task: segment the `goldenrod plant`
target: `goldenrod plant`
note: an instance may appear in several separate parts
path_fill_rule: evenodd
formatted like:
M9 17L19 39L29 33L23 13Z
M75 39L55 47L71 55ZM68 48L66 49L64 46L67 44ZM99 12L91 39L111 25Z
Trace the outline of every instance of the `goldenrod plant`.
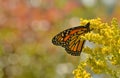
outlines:
M90 27L91 31L83 36L82 35L82 39L87 40L90 42L93 42L94 46L91 48L88 46L84 46L83 51L83 53L87 54L87 59L79 63L78 68L73 71L74 77L75 78L93 78L93 74L105 74L111 78L119 78L120 76L120 27L116 18L113 18L111 22L109 23L101 22L103 21L99 18L96 19L87 20L81 19L80 18L80 23L81 25L85 25L88 22L90 22Z

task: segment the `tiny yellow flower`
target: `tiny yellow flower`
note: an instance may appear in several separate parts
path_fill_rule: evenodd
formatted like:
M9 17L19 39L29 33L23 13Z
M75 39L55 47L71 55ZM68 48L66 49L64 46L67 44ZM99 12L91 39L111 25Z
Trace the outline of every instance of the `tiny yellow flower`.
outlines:
M96 68L92 68L93 72L97 74L101 73L101 69Z
M120 45L120 38L118 41L118 45Z
M110 47L104 47L106 46L103 47L101 52L104 54L109 54L111 51Z
M119 55L120 53L120 48L119 50Z

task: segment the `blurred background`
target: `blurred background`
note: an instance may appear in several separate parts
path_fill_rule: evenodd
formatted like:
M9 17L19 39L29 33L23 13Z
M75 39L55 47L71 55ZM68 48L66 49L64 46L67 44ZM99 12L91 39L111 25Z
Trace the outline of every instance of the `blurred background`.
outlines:
M84 54L79 57L72 56L66 53L63 47L54 46L51 42L51 39L58 33L63 30L70 27L78 26L80 22L79 19L81 18L90 19L99 17L104 21L109 21L114 17L118 19L120 22L120 1L118 0L0 0L0 78L73 78L73 76L72 72L78 65L81 61L85 59ZM92 74L93 78L104 78L104 75L96 75Z

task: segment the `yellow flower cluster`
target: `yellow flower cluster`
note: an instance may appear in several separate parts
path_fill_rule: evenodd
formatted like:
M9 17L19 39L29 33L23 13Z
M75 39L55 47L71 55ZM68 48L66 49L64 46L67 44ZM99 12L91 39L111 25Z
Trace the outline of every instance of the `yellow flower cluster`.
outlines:
M120 29L119 25L117 21L117 19L113 18L110 24L109 23L105 23L99 18L95 19L88 20L80 19L80 23L81 25L85 25L86 23L90 22L90 29L91 31L83 36L81 38L85 40L87 40L94 43L94 47L92 48L91 48L88 46L83 48L83 52L87 53L89 56L87 60L85 60L86 66L81 69L82 68L77 68L74 72L75 78L84 78L85 74L83 76L83 72L81 75L81 72L85 71L87 75L88 74L85 69L87 65L87 67L88 67L95 73L102 73L109 74L111 76L116 77L114 76L119 77L120 75L120 74L117 73L120 73ZM117 69L115 70L114 71L113 67L115 68L117 65ZM82 65L80 63L79 67ZM113 75L113 72L117 72L115 73Z
M75 69L73 72L73 74L75 74L74 78L91 78L90 72L89 74L86 70L83 69L86 64L85 63L81 63L81 66L78 66L78 69Z

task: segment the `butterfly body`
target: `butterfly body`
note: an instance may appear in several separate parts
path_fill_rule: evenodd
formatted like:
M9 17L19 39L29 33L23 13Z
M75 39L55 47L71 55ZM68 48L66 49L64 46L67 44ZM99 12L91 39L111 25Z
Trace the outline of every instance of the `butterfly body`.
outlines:
M83 40L80 38L81 36L87 34L85 33L90 32L90 27L89 29L90 23L88 23L84 26L79 26L67 29L59 33L54 37L53 36L52 43L55 45L64 47L67 52L68 53L75 56L79 56L82 50L85 40Z

